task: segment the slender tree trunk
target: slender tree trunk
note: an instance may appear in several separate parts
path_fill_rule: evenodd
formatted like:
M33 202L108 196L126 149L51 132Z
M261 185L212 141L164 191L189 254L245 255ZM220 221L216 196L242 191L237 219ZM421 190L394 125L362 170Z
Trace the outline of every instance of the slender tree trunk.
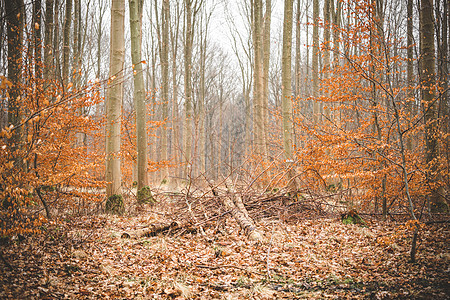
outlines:
M284 0L284 14L282 60L282 105L283 139L284 156L289 170L288 175L289 185L291 189L296 189L295 180L295 173L293 170L293 146L292 133L293 129L292 114L292 96L291 81L292 79L291 72L292 32L293 4L293 0Z
M53 18L54 18L53 12L54 0L46 0L45 19L45 26L44 49L44 78L50 81L53 68L53 61L54 49L52 51L54 22Z
M72 58L73 56L72 65L72 70L71 74L72 78L72 82L74 87L74 89L78 88L78 82L79 76L77 66L78 68L78 63L79 57L81 54L79 52L78 43L80 36L81 31L80 33L81 28L79 26L80 19L79 5L79 1L81 0L73 0L73 6L74 10L73 15L73 43L72 47L73 51Z
M162 42L161 48L160 59L161 64L162 86L162 115L164 122L168 122L168 118L169 86L169 49L170 45L169 38L169 28L170 24L169 11L169 0L162 0L161 26ZM168 137L167 126L163 126L161 132L161 159L164 161L168 161L169 158L168 153ZM169 174L168 167L161 171L161 179L168 178Z
M312 80L313 88L312 86L313 104L313 114L314 124L319 124L321 119L320 110L320 103L318 102L319 90L319 26L319 0L313 0L313 36L312 59Z
M438 44L440 44L439 59L439 80L441 87L442 93L440 97L439 106L439 116L441 119L440 123L441 125L441 129L444 133L448 133L449 131L448 107L449 96L448 85L449 78L448 73L449 69L448 68L449 62L448 31L449 5L446 5L444 0L443 10L442 13L441 36L440 40ZM444 143L441 147L444 153L449 151L448 136L447 139L444 139Z
M60 62L61 52L59 48L60 43L59 24L59 14L58 12L60 7L60 3L59 0L53 0L55 1L54 6L54 11L53 30L54 28L53 35L53 43L52 52L54 67L55 67L54 72L54 79L59 81L62 82L61 66Z
M263 52L262 56L263 62L263 69L262 80L263 84L262 107L262 121L263 141L263 150L264 155L268 155L269 132L268 127L269 129L269 78L270 56L270 39L271 17L271 0L266 0L265 4L265 11L263 20L263 30L262 35Z
M70 41L69 43L70 36L70 32L72 20L72 0L66 0L66 4L64 24L63 43L63 60L62 75L63 79L64 89L66 89L69 81L69 75L70 53Z
M204 24L201 28L200 37L200 84L199 114L198 118L199 134L199 172L205 175L206 171L206 132L205 128L206 116L206 95L205 84L206 62L206 49L207 45L208 25L209 21L210 20L206 19Z
M339 42L340 36L339 29L341 24L342 4L342 2L338 0L336 5L336 9L335 10L334 0L330 0L331 2L331 8L330 8L333 15L333 31L332 29L333 37L333 67L337 67L339 64L340 52L339 54L340 48L340 40Z
M106 173L107 189L106 187L107 196L109 197L115 194L120 194L121 182L120 154L121 136L121 114L123 91L123 69L125 49L124 48L124 28L125 0L112 0L111 7L111 20L110 65L110 82L107 94L106 109L107 122L106 127Z
M172 138L172 152L171 150L174 167L174 173L181 177L183 175L180 174L181 168L179 167L180 159L180 130L181 126L179 125L178 100L177 64L178 44L179 20L179 5L177 2L176 7L175 15L176 19L174 26L174 28L170 27L170 31L172 48L172 94L172 129L173 133Z
M42 78L43 73L42 66L42 47L41 28L42 24L41 23L42 9L41 4L41 0L35 0L33 4L33 8L34 12L33 15L33 21L34 41L33 45L34 49L35 67L35 77L38 79Z
M23 50L23 32L25 15L24 4L23 0L12 0L10 1L6 1L5 6L7 29L7 33L8 51L7 55L8 61L8 79L12 84L9 90L8 107L8 124L15 126L19 125L21 122L21 103L20 99L21 91L22 52ZM8 142L11 148L14 158L14 164L16 168L20 168L21 162L16 152L14 151L18 150L22 136L21 128L19 127L12 132L12 135Z
M301 53L300 49L301 43L301 25L300 27L301 19L301 0L297 0L295 24L296 33L295 44L295 62L294 85L294 96L296 97L300 96L301 78Z
M192 119L193 115L192 100L191 73L192 55L193 30L192 25L192 0L184 0L185 4L185 34L184 57L184 72L185 70L184 78L185 100L185 115L184 134L183 138L184 146L183 148L184 152L184 159L185 167L184 176L187 178L189 174L190 166L192 158Z
M407 0L407 76L408 100L407 106L408 112L411 118L413 114L414 93L413 84L413 75L414 77L413 70L413 0ZM409 134L406 140L406 149L410 151L412 150L412 138Z
M139 191L143 188L148 185L148 176L147 167L148 163L147 152L147 113L145 101L145 91L141 53L142 35L142 18L143 0L129 0L130 23L131 39L131 48L132 64L134 67L134 102L136 121L136 134L137 156L137 190ZM138 199L138 201L144 200L146 199Z
M425 137L426 143L426 160L429 169L427 175L431 183L435 183L438 178L437 174L438 168L438 139L437 141L438 130L436 114L437 110L437 106L435 86L436 82L435 73L435 48L434 39L435 35L433 9L432 0L420 0L421 16L420 20L422 32L421 39L421 45L422 67L421 73L422 93L422 100L424 104ZM433 206L433 210L441 210L445 204L435 188L432 192L430 199Z
M331 47L330 32L331 21L330 12L330 1L334 0L325 0L323 10L324 19L323 38L324 47L323 60L323 77L326 81L329 77L330 61L330 51ZM325 103L324 113L327 118L331 118L331 113L330 106L333 104L331 103ZM325 91L324 93L328 98L329 94Z
M253 11L252 15L253 19L252 25L253 29L253 38L254 60L253 103L253 138L255 150L254 150L257 155L265 156L264 146L263 117L264 115L262 102L263 94L263 70L262 59L261 22L262 18L261 17L262 4L261 0L254 0L252 9Z

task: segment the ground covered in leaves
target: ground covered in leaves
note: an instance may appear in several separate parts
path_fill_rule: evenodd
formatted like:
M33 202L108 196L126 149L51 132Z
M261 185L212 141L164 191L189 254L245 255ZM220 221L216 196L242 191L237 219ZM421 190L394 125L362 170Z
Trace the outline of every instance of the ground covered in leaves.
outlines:
M239 231L238 226L230 216L223 216L220 221L195 231L189 230L166 231L153 236L141 235L149 226L161 222L162 215L149 207L138 214L121 217L105 215L73 217L48 224L41 235L17 238L0 246L0 298L5 299L230 299L434 299L450 299L450 228L449 223L428 225L421 230L416 263L408 263L411 233L401 229L401 223L385 222L366 219L366 225L343 224L339 217L301 218L285 220L272 217L258 220L258 225L264 234L263 242L250 241Z

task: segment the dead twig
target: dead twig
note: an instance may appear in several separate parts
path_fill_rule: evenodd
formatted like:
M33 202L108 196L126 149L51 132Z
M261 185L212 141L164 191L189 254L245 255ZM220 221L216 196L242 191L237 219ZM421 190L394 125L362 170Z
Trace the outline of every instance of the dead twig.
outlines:
M242 270L247 272L250 273L262 276L266 276L266 274L262 274L264 273L249 270L243 267L236 266L232 265L219 265L215 266L201 265L197 264L193 266L200 268L204 268L213 270L223 268L232 268Z

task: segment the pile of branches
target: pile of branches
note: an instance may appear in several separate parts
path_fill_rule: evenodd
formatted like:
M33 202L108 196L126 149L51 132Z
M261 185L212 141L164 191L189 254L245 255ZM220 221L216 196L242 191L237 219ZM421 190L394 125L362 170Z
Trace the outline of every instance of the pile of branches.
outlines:
M255 224L271 219L276 219L288 222L296 222L302 219L311 219L338 215L347 207L340 204L345 196L345 191L324 195L320 195L306 189L298 190L276 189L262 192L238 182L225 179L217 183L207 182L207 186L192 183L179 192L159 192L155 197L166 200L160 202L167 221L146 231L144 235L152 235L164 233L182 234L188 232L201 232L206 228L221 229L225 219L231 216L235 219L245 234L251 239L259 240L260 235Z

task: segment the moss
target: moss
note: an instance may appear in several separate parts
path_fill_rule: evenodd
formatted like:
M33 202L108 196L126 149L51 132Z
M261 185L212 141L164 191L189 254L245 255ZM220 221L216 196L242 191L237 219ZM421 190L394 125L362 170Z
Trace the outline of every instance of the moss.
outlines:
M150 204L156 203L156 202L152 195L151 190L149 186L143 186L137 193L137 199L138 203L152 203Z
M118 195L116 194L109 197L106 202L105 209L106 212L119 215L123 214L125 212L125 208L123 198L121 195Z
M361 224L363 225L367 223L358 215L358 214L355 210L351 210L346 213L341 215L341 219L344 225L345 224Z

